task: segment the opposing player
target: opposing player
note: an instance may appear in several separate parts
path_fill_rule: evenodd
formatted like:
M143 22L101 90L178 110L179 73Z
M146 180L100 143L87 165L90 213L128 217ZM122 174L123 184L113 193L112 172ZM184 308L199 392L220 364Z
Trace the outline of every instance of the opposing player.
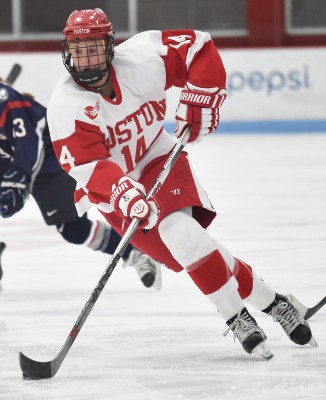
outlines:
M191 129L190 143L196 143L215 130L219 122L219 110L226 97L226 74L220 57L209 35L198 31L147 31L134 36L114 49L114 34L112 26L104 12L99 8L92 10L76 10L69 17L63 32L62 53L65 66L69 73L64 75L55 88L48 107L48 117L51 136L56 154L62 166L77 182L75 201L80 216L92 206L96 207L121 235L133 217L141 219L140 227L131 241L134 245L177 272L185 269L195 284L215 306L247 353L258 352L269 359L272 355L265 343L266 335L245 307L245 302L270 315L278 322L292 341L301 345L309 343L316 345L309 326L285 297L277 293L258 277L247 264L231 255L229 251L207 233L206 229L215 217L215 211L194 173L185 151L179 158L162 187L153 198L146 200L144 196L155 180L175 142L163 128L166 106L166 90L172 86L183 88L176 116L176 136L180 136L188 125Z
M0 242L0 291L2 290L1 279L2 281L3 274L2 263L1 259L2 255L3 252L6 247L6 244L4 242Z
M54 225L65 240L74 244L82 244L94 250L98 250L112 255L121 238L106 222L97 220L92 222L85 214L78 218L74 202L75 181L63 171L56 159L50 138L46 117L46 109L29 95L22 94L0 81L0 215L4 218L10 217L22 209L29 194L34 197L47 225ZM130 245L126 250L123 256L126 265L134 266L144 285L150 287L160 288L160 265L152 259Z

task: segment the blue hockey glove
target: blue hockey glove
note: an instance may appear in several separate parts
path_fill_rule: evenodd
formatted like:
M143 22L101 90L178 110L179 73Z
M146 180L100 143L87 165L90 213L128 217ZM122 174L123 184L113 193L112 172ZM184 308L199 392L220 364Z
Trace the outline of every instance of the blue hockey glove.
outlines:
M22 171L14 167L10 167L3 175L0 184L0 215L4 218L10 217L16 213L23 208L26 197L28 193L28 187L30 180L28 176Z

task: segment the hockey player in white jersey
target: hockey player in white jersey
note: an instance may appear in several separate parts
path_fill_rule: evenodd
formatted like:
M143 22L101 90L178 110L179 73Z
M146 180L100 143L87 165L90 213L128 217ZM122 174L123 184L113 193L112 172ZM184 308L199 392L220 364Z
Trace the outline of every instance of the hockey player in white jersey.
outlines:
M25 205L30 194L34 198L46 224L56 228L61 237L68 242L78 245L83 245L91 249L112 255L122 238L104 221L89 219L86 212L82 217L77 215L74 200L75 180L63 171L57 160L50 138L48 126L46 122L46 108L38 102L29 94L21 93L0 80L0 218L10 218L20 211ZM129 245L122 256L125 266L131 266L135 268L144 286L159 289L161 285L160 273L161 267L156 261ZM0 255L4 248L0 241ZM0 282L2 275L2 268L0 264Z
M138 248L177 272L185 270L198 288L214 305L228 326L227 331L232 330L247 353L257 352L269 359L272 355L265 343L266 335L245 307L245 303L272 316L281 326L291 340L300 345L309 343L316 346L309 325L285 297L279 294L257 277L250 266L235 257L206 231L216 214L189 162L186 152L182 153L162 187L153 198L145 200L145 193L151 187L175 143L174 139L165 131L163 125L166 109L166 90L173 86L182 88L180 103L176 112L176 136L179 137L188 125L192 131L189 142L196 143L215 130L219 122L219 110L226 97L226 75L222 61L209 34L193 30L175 31L149 31L138 34L113 49L114 34L112 26L104 12L99 8L92 10L76 10L69 17L63 32L62 53L65 66L69 73L63 76L53 92L48 109L48 120L54 148L61 165L77 182L75 201L80 216L92 206L97 207L107 220L120 234L124 233L132 218L137 217L142 221L131 242Z

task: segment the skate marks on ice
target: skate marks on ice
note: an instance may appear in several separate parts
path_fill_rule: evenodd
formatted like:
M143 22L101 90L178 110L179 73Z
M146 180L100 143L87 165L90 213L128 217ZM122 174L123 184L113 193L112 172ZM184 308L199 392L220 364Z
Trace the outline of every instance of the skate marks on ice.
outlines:
M165 338L155 337L155 332L148 328L151 333L152 345L148 342L141 345L143 335L140 331L133 339L139 349L131 361L134 365L134 382L150 390L176 398L187 399L225 399L240 395L241 400L246 399L252 399L253 394L258 395L260 399L290 399L294 391L298 391L307 400L313 392L316 397L321 396L325 387L326 355L308 346L300 348L289 341L282 331L275 330L274 323L267 317L263 319L265 331L270 333L269 345L274 354L274 358L268 361L256 355L245 354L239 343L234 343L232 338L222 338L220 329L224 327L215 321L213 315L209 318L190 318L188 326L186 319L182 319L183 328L178 324L179 329L174 329L172 320L165 324L164 330L161 327L161 334L164 332ZM139 363L144 367L137 371ZM259 313L256 317L260 319ZM155 343L155 348L151 347Z
M246 354L238 342L234 342L232 336L222 337L225 326L217 314L199 303L191 302L193 294L181 276L181 285L185 286L183 306L178 300L179 295L171 274L165 274L164 279L166 283L165 293L152 292L151 294L135 286L126 292L113 281L113 289L103 292L103 299L93 311L94 315L84 327L69 355L53 379L38 381L22 381L18 361L18 351L23 349L32 357L44 362L56 354L67 329L78 310L76 306L87 293L65 290L60 293L62 301L58 302L51 295L46 302L46 292L39 292L24 306L18 304L5 314L6 320L0 335L0 351L5 369L0 372L0 400L45 400L56 400L60 398L71 400L107 399L120 400L211 399L231 399L241 395L241 400L252 400L253 394L264 400L288 400L296 392L301 393L299 399L310 399L313 392L314 399L322 399L326 390L325 373L326 369L325 340L322 334L323 318L310 321L319 344L317 350L308 346L300 347L290 342L280 327L264 314L253 312L254 316L267 334L269 345L275 356L269 362L256 355ZM126 271L121 269L116 271L120 282ZM36 302L44 304L38 314ZM189 303L194 312L188 308Z
M193 357L192 361L198 361L193 369L188 366L182 368L177 364L171 366L171 370L156 374L152 372L135 376L135 382L158 393L169 395L173 398L190 399L219 399L238 398L242 400L249 399L256 395L259 399L290 399L293 393L301 392L299 398L308 400L313 392L315 398L323 399L322 387L324 380L324 371L314 372L313 377L297 368L290 373L288 355L286 358L287 364L284 365L284 369L279 369L279 363L269 362L257 360L249 360L245 357L240 356L223 358L217 357L213 359L202 357ZM297 362L304 363L303 359L294 361L293 365L297 366ZM309 360L320 364L320 360L309 358Z
M288 344L283 336L278 347L273 342L274 359L266 362L260 358L241 353L242 349L234 343L221 343L220 339L193 328L193 334L189 335L188 329L175 329L168 321L168 329L161 329L161 334L155 337L155 333L149 327L124 341L119 340L118 351L112 349L117 345L115 340L108 342L102 341L102 356L100 347L82 346L58 375L54 379L50 389L58 394L69 393L75 387L82 386L86 398L98 392L98 398L106 399L105 392L110 393L111 399L159 400L170 399L225 399L238 397L241 393L241 400L252 400L253 395L265 400L277 398L287 400L295 393L300 393L297 398L309 400L313 392L315 399L322 399L324 395L326 359L312 350L297 348ZM149 341L143 339L146 334L153 338ZM94 384L99 388L94 392ZM205 338L210 343L203 343ZM189 339L184 339L188 333ZM160 341L163 335L166 339Z
M216 321L215 315L193 316L177 312L169 315L165 313L163 319L159 314L155 316L138 313L137 318L129 314L104 318L104 315L95 315L96 321L90 326L85 325L85 335L81 334L76 345L56 376L52 380L32 381L25 381L10 374L11 392L9 388L9 374L5 380L6 400L26 399L26 393L30 399L79 399L148 400L182 399L192 400L231 399L252 400L253 395L265 400L279 399L287 400L293 397L293 393L297 393L296 399L322 399L326 388L325 381L326 359L325 353L307 346L301 348L291 343L281 331L275 333L273 322L267 316L263 321L266 332L271 332L269 343L274 354L274 358L268 362L260 357L246 354L238 343L234 343L232 338L223 338L220 331L225 327ZM43 360L56 352L55 346L57 339L50 337L50 345L43 346ZM40 353L39 345L28 346L25 341L25 347L32 356ZM100 324L105 318L106 324Z
M27 207L11 221L0 221L0 239L8 244L3 256L3 291L0 295L0 352L1 362L0 379L0 400L90 400L168 400L235 399L290 400L324 399L326 390L326 315L324 307L309 320L319 348L300 347L290 342L280 327L267 316L252 312L268 337L267 342L275 357L267 362L258 356L246 354L232 336L222 337L225 325L206 300L198 294L186 276L163 270L163 285L160 293L141 288L134 272L117 268L59 372L52 380L36 381L22 381L17 352L22 351L40 361L49 360L58 352L80 310L107 264L107 257L62 243L55 230L45 226L37 209ZM312 306L325 295L325 227L326 203L325 199L326 137L300 138L278 137L269 138L251 137L213 138L189 148L197 152L192 158L193 164L218 212L218 218L211 228L211 233L240 257L253 264L259 274L282 293L292 293L307 306ZM216 164L211 174L211 161Z

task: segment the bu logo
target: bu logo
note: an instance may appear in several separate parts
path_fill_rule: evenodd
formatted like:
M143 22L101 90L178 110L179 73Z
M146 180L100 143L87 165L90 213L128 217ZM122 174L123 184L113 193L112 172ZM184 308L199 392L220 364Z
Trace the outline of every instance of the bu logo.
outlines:
M97 104L93 107L94 106L89 106L85 107L84 112L89 118L93 120L97 117L100 107L98 102L95 103Z
M142 214L144 211L145 210L144 206L145 205L141 202L138 203L137 202L133 208L134 213L138 215Z
M170 192L174 195L178 195L182 193L181 192L179 188L177 189L170 190L172 191Z

